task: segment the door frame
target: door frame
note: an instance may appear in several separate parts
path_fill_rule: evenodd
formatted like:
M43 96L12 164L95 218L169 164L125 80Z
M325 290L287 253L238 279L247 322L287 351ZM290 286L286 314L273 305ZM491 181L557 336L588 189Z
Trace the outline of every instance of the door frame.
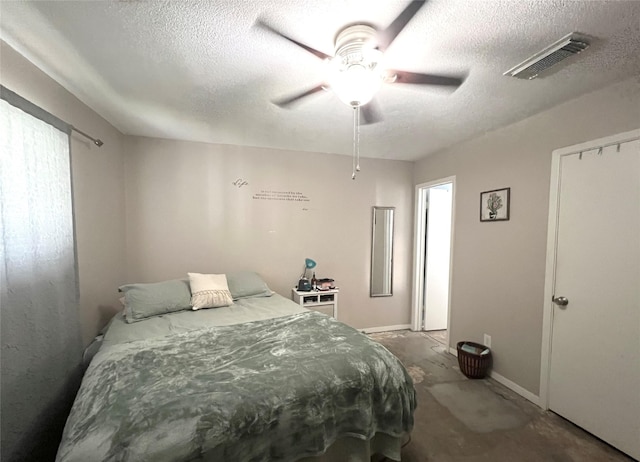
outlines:
M454 236L455 220L456 175L416 185L415 190L414 234L413 265L413 285L411 319L411 331L421 331L423 322L422 307L424 303L424 272L426 263L425 256L426 218L426 196L429 188L451 183L452 187L452 197L450 243L449 277L447 318L447 331L450 332L451 304L451 289L452 285Z
M555 289L555 272L557 252L557 231L560 195L559 197L561 174L561 160L563 156L571 155L589 151L602 147L619 144L640 138L640 129L634 130L554 150L552 153L547 241L543 314L541 360L539 406L545 410L549 410L549 388L551 357L551 346L553 330L553 304L552 299Z

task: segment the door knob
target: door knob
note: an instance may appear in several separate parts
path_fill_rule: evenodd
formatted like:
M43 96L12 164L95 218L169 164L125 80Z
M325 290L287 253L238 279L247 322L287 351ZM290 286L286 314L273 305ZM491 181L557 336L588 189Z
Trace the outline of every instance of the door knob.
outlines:
M568 305L569 301L567 298L562 296L558 297L552 296L552 302L559 306L564 306Z

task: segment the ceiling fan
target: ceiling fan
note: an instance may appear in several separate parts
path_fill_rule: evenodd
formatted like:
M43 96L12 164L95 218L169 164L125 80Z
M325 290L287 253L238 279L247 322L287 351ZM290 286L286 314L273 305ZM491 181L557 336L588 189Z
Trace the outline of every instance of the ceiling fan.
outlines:
M325 81L305 91L274 101L277 106L288 108L308 96L323 90L332 90L346 104L361 111L365 124L378 123L382 118L373 97L383 83L396 83L458 87L463 83L463 77L426 74L385 68L381 63L383 55L399 34L425 3L425 0L412 1L391 23L386 29L380 30L366 23L350 24L336 34L334 55L332 56L311 47L277 30L262 20L257 21L256 25L265 29L291 42L323 60L328 61L329 71Z

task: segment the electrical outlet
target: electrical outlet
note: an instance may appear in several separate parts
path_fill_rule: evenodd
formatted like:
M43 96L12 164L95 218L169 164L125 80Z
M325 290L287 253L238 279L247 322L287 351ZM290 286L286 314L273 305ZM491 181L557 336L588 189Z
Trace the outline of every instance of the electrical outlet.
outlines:
M491 336L487 334L484 334L484 342L483 342L486 347L490 348L491 346Z

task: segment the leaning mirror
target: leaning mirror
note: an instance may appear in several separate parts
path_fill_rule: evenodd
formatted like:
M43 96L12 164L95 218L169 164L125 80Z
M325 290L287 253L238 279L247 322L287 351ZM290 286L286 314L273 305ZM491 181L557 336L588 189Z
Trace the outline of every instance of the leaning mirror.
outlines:
M371 278L370 297L392 296L393 266L393 245L394 223L394 215L395 207L377 207L373 207L372 234Z

